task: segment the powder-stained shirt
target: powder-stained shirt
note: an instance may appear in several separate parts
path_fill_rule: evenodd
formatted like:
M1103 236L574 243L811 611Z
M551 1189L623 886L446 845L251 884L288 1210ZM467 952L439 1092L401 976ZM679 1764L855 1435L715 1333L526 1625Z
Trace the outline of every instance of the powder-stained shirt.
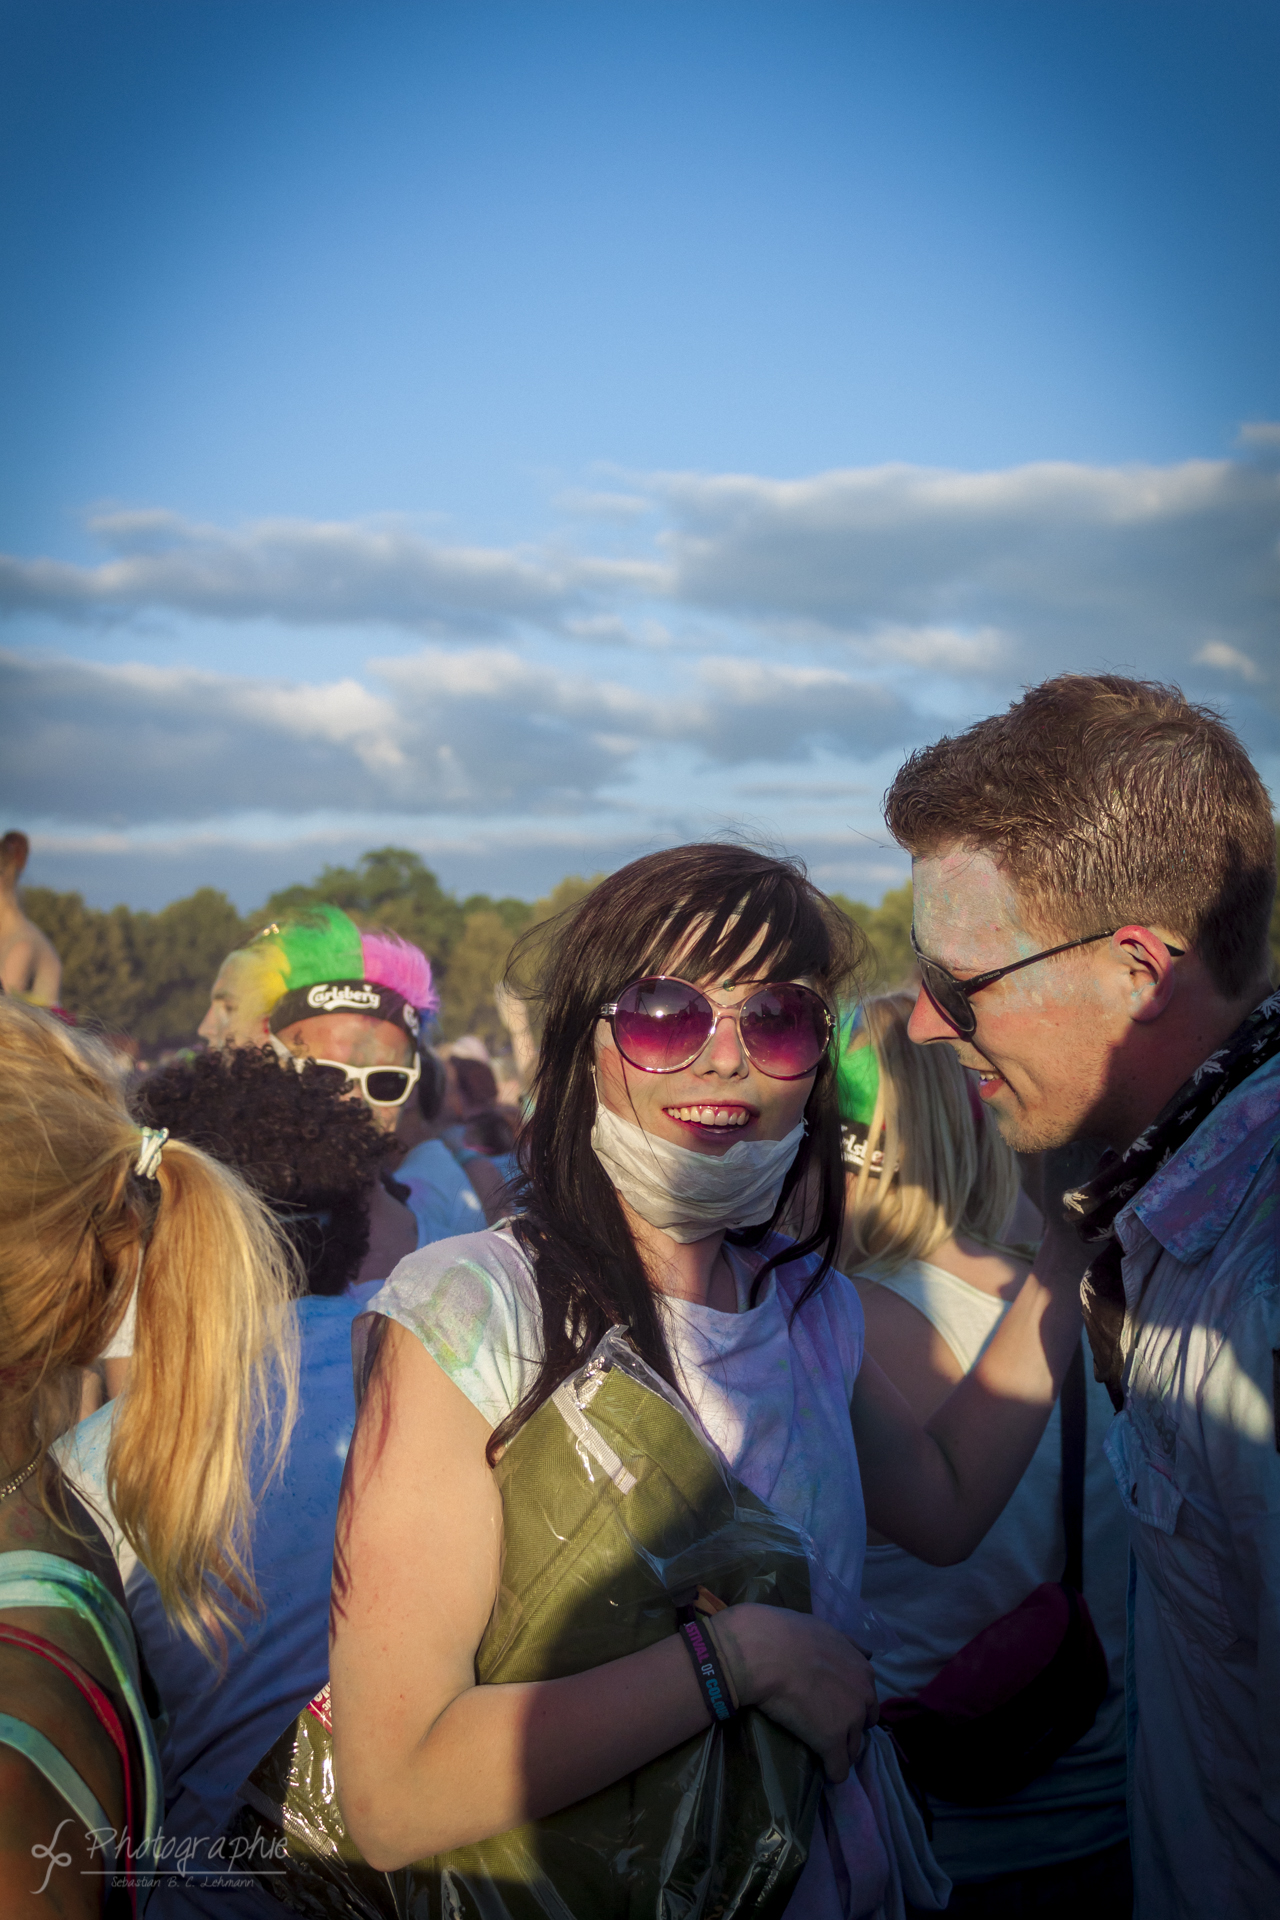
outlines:
M725 1248L738 1289L739 1311L731 1314L663 1295L667 1338L679 1382L706 1431L747 1487L808 1530L832 1579L814 1581L814 1609L846 1629L855 1622L865 1546L865 1514L849 1404L863 1354L863 1318L856 1290L836 1273L792 1320L791 1310L815 1269L813 1258L789 1262L768 1276L756 1307L747 1309L751 1282L767 1252ZM542 1346L540 1305L532 1270L508 1229L498 1229L423 1248L403 1261L369 1308L411 1331L478 1410L495 1427L519 1401L537 1373ZM840 1841L852 1884L851 1916L875 1913L883 1897L890 1866L872 1809L855 1775L828 1792L829 1821ZM805 1872L787 1910L787 1920L844 1920L821 1825ZM356 1323L353 1345L358 1380L361 1374L364 1320Z
M1280 1063L1277 1056L1232 1091L1117 1217L1126 1301L1124 1402L1105 1443L1128 1516L1133 1557L1128 1674L1131 1818L1138 1920L1197 1920L1219 1914L1240 1920L1272 1920L1280 1911L1280 1306Z

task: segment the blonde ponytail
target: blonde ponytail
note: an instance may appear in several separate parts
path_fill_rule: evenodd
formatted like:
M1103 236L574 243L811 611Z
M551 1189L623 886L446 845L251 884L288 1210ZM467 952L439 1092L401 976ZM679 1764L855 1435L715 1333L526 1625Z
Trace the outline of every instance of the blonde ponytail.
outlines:
M265 1208L235 1174L183 1142L166 1142L154 1181L135 1172L142 1134L127 1112L118 1074L106 1050L33 1009L0 999L0 1130L7 1148L0 1160L0 1381L9 1410L23 1415L33 1443L46 1447L74 1420L78 1375L108 1344L138 1286L137 1330L131 1378L118 1403L107 1463L108 1493L124 1533L153 1577L170 1618L206 1651L223 1644L238 1607L257 1603L247 1545L254 1507L249 1470L279 1465L295 1417L297 1370L293 1259Z

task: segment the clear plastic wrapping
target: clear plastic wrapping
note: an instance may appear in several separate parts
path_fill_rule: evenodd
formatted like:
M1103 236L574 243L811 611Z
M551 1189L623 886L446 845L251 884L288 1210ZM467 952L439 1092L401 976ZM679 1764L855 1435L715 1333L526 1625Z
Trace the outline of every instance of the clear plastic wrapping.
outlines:
M805 1862L822 1787L821 1764L806 1746L753 1708L709 1729L572 1807L504 1834L385 1875L367 1867L346 1836L335 1785L325 1692L280 1739L246 1784L247 1826L283 1831L288 1853L266 1884L298 1913L377 1920L714 1920L769 1920L782 1913ZM770 1509L733 1476L681 1401L637 1356L618 1328L514 1436L495 1469L504 1509L504 1562L499 1596L475 1660L481 1685L546 1680L581 1672L648 1646L675 1631L677 1609L700 1584L730 1605L746 1601L812 1610L811 1549L802 1529ZM865 1641L876 1625L845 1595L837 1623Z

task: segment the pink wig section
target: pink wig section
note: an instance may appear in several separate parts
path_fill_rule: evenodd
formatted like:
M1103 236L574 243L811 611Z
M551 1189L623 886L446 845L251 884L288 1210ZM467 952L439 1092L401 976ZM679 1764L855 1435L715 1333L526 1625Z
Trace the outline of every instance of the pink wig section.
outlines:
M361 938L365 979L371 983L391 988L421 1013L436 1013L440 1007L439 996L433 986L430 962L420 949L395 935L362 931Z

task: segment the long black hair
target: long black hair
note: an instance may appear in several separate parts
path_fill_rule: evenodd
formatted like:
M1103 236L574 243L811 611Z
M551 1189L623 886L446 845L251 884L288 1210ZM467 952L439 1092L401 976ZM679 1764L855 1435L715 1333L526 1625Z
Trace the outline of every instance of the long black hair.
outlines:
M517 945L508 969L508 985L541 1010L543 1031L534 1110L521 1138L514 1232L533 1264L542 1309L544 1358L532 1387L490 1438L491 1458L614 1324L625 1323L641 1356L669 1383L675 1383L655 1295L610 1179L590 1146L597 1105L594 1077L595 1039L600 1007L634 980L663 971L678 952L681 975L695 981L735 971L749 955L753 978L812 979L834 1015L838 998L867 953L864 938L840 910L810 882L802 863L733 844L701 843L649 855L618 871L550 926L537 927ZM837 1256L844 1198L835 1076L830 1057L820 1062L805 1110L806 1132L769 1222L727 1235L734 1245L759 1246L786 1212L790 1198L812 1169L816 1179L816 1219L805 1238L768 1258L754 1280L752 1301L772 1267L816 1251L821 1260L798 1305L820 1287Z

